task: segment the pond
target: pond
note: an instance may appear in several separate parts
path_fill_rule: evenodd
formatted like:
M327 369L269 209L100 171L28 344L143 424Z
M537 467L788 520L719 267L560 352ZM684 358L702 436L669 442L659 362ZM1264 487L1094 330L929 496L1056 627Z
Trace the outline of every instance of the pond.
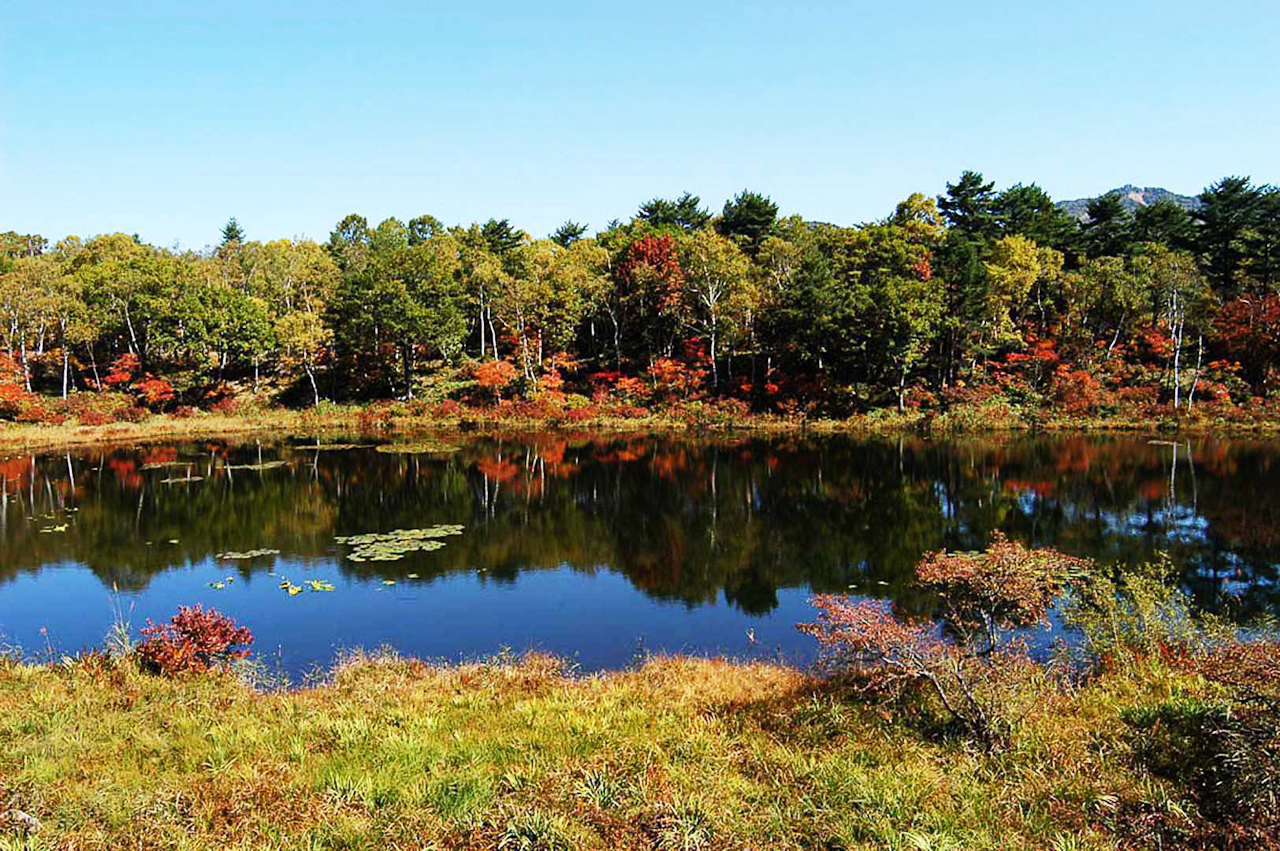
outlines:
M843 592L892 599L906 611L923 612L928 603L910 590L914 564L928 550L982 548L999 529L1015 539L1127 566L1168 550L1197 601L1241 618L1280 610L1280 442L1079 436L1014 436L938 441L909 437L863 441L842 436L714 437L538 433L518 436L433 435L394 445L358 438L228 440L81 449L0 459L0 641L38 655L100 645L117 609L130 616L134 629L194 602L229 613L254 630L258 655L293 678L332 663L339 648L388 646L421 658L455 661L510 649L554 651L588 670L627 666L642 652L663 651L759 656L804 663L814 648L793 626L813 617L806 600L812 592Z

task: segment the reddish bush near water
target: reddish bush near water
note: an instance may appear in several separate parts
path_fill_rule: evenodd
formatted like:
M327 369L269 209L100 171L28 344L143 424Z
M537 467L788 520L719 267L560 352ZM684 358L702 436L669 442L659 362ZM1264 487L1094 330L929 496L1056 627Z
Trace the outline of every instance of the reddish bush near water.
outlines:
M817 639L826 662L835 673L871 692L896 696L906 689L922 689L933 694L945 713L968 734L992 750L1007 744L1015 719L1012 714L1019 685L1034 666L1020 643L1006 639L1005 630L1042 623L1055 594L1072 572L1084 570L1090 563L1050 550L1030 550L997 534L988 550L978 553L936 553L927 555L917 567L919 588L935 592L941 600L941 626L924 619L902 618L882 601L854 600L847 596L819 595L810 601L818 610L818 622L798 625L799 630Z
M137 646L138 656L149 670L167 676L206 671L212 668L222 667L234 659L248 657L248 647L254 640L250 630L237 624L233 619L213 609L206 611L198 604L190 607L181 607L168 624L156 624L150 621L141 631L147 639Z
M82 426L101 426L111 423L115 421L111 415L98 411L89 410L81 413L76 417Z
M118 410L115 414L117 421L122 422L138 423L146 419L150 413L146 409L134 406L130 406Z

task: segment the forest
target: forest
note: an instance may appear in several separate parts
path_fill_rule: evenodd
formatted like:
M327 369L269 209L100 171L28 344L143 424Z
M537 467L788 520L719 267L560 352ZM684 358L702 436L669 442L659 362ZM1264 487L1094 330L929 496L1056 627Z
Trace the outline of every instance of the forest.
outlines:
M1092 199L1083 218L1072 217L1034 183L1001 189L967 170L937 197L913 193L882 220L845 227L786 215L764 194L744 190L714 214L693 194L644 202L627 222L615 220L593 235L573 220L537 239L505 219L449 228L431 215L371 224L357 213L340 220L324 244L302 239L251 240L233 217L216 245L200 251L162 249L122 233L59 239L11 231L0 236L0 419L98 424L160 412L229 411L245 396L291 407L385 399L412 400L422 411L448 415L466 406L512 408L533 417L636 413L697 403L740 413L835 417L882 409L933 412L986 404L1078 418L1254 414L1275 404L1280 362L1280 188L1228 176L1202 190L1191 209L1164 199L1129 211L1118 192Z

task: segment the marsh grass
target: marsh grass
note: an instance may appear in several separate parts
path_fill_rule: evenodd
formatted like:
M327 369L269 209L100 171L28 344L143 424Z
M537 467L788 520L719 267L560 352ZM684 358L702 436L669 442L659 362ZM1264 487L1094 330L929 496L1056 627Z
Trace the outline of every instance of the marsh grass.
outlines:
M168 680L142 673L130 660L96 654L45 666L0 660L0 810L19 808L44 822L31 848L339 848L576 849L921 848L1010 849L1143 847L1142 818L1196 818L1181 788L1146 771L1132 759L1123 713L1175 694L1195 694L1205 683L1156 664L1044 693L1005 752L993 756L902 717L887 717L827 682L769 663L652 656L633 670L585 677L546 655L507 656L461 665L432 665L386 652L350 653L319 683L291 691L264 690L229 670Z

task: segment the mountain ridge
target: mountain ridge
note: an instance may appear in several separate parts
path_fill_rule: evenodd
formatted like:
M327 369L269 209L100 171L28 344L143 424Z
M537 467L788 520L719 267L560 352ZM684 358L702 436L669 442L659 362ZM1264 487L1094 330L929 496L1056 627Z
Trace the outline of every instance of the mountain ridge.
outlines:
M1179 194L1161 187L1139 187L1130 183L1093 197L1101 197L1108 194L1119 193L1126 211L1131 214L1139 208L1164 200L1171 201L1188 210L1196 210L1199 206L1199 199L1193 196ZM1082 198L1056 202L1056 206L1064 210L1076 219L1087 219L1087 206L1095 198Z

